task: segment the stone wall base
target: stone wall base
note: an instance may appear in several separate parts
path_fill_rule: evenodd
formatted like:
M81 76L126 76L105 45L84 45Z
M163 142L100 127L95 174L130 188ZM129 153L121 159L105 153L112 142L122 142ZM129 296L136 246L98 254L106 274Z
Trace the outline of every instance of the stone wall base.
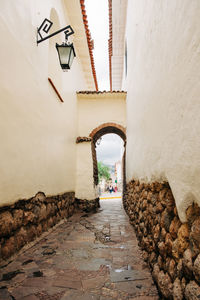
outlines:
M175 299L180 300L185 299L189 300L200 299L200 208L195 204L191 205L187 210L187 223L182 224L179 219L173 196L168 183L160 183L156 182L151 184L145 184L138 181L131 181L127 186L123 201L125 209L130 219L130 223L134 226L139 243L143 251L143 256L151 268L153 277L158 287L161 296L165 299Z
M86 212L95 212L100 206L99 202L99 198L97 198L93 200L88 200L84 199L86 200L78 199L76 197L76 205L78 209Z
M73 214L75 207L75 196L74 192L69 192L58 196L46 197L44 193L40 192L36 194L36 196L28 200L21 200L10 206L0 208L0 260L4 260L8 258L18 251L26 244L42 234L42 232L47 231L51 227L58 223L61 219L69 217Z

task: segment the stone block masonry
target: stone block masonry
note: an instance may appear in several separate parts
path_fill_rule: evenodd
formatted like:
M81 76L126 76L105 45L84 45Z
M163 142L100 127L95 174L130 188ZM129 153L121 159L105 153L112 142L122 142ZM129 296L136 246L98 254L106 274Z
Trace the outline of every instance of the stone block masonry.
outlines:
M10 206L0 208L0 260L4 260L8 258L18 251L26 244L42 234L42 232L47 231L51 227L58 223L62 218L70 217L73 213L75 209L75 196L74 192L70 192L55 196L50 197L46 197L44 193L40 192L36 194L36 196L28 200L21 200Z
M200 209L196 203L187 208L187 223L181 223L178 216L174 199L170 187L168 183L160 183L156 182L149 184L141 183L138 181L131 181L127 186L123 201L125 209L130 219L130 223L134 226L139 243L143 251L144 258L148 263L152 271L153 278L157 285L161 296L165 299L172 299L181 300L183 299L192 300L200 298Z
M81 210L82 211L89 212L93 212L97 211L97 210L100 206L99 202L99 198L93 199L94 200L89 200L83 199L85 200L79 199L76 198L76 205L77 209Z

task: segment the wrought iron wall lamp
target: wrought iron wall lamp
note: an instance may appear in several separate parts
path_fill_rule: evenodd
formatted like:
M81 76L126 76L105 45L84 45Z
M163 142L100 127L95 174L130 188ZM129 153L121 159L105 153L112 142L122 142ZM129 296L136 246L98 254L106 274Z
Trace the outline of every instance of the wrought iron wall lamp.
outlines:
M71 26L69 25L49 35L42 36L42 33L48 34L49 31L53 24L54 23L47 19L45 19L38 29L37 44L38 44L50 38L63 31L64 31L65 35L65 42L64 42L60 45L56 43L56 48L58 53L60 65L63 70L67 70L70 69L74 58L76 56L73 44L68 42L68 37L73 34L74 34L74 32Z

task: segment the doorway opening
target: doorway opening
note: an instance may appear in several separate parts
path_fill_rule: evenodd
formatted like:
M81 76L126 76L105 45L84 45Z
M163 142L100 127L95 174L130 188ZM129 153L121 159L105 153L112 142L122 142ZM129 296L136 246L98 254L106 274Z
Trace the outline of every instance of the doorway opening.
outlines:
M124 143L121 137L116 134L109 133L111 134L106 134L101 137L97 140L96 145L97 160L98 174L98 183L99 195L100 199L121 198L123 187L122 161L124 150Z
M124 190L125 184L125 162L126 140L125 128L123 126L113 123L107 123L100 126L92 131L90 135L92 138L92 145L93 167L94 185L97 191L99 199L106 199L121 198Z

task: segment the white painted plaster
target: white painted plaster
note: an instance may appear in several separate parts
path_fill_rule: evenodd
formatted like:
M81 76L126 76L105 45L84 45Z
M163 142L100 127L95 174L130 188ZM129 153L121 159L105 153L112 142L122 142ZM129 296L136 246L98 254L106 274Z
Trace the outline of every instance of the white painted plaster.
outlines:
M126 127L126 93L103 93L101 94L78 94L78 119L77 117L78 123L78 136L89 136L92 130L105 123L115 123Z
M126 94L122 93L104 93L100 94L77 94L78 104L78 119L77 117L78 125L78 136L83 137L88 137L93 130L99 126L105 123L115 123L126 127ZM91 143L83 143L77 144L77 151L76 182L76 197L80 199L84 199L91 200L96 198L97 196L96 190L94 186L93 171L93 165L91 149Z
M77 157L76 188L76 192L75 194L76 198L84 200L85 199L89 200L93 200L97 198L99 196L96 194L96 190L94 186L93 171L93 162L91 148L91 143L89 142L85 142L77 144Z
M124 66L125 40L126 16L127 12L127 6L128 0L112 0L112 42L113 48L111 60L112 60L112 89L115 90L121 90L122 87L123 73Z
M76 154L75 139L77 134L76 129L76 116L77 112L76 101L76 91L89 88L85 78L90 75L83 73L82 63L77 54L70 71L63 73L60 67L56 51L52 43L47 40L37 46L36 41L37 28L44 19L54 15L54 19L58 19L57 25L63 27L70 24L68 16L71 12L64 9L64 2L60 0L27 0L2 0L0 14L0 34L1 38L0 59L1 70L0 77L0 139L1 143L0 152L0 205L6 205L14 202L22 198L28 198L34 196L38 191L42 191L49 195L75 190L75 174ZM65 103L61 103L48 81L48 76L51 76ZM80 10L79 0L73 0L74 5ZM83 38L81 47L86 50L87 44ZM57 41L64 40L64 34L60 35ZM81 18L79 24L84 29ZM89 52L85 53L87 59L89 59ZM52 59L56 59L53 64Z
M155 0L131 0L128 4L128 14L127 25L128 73L124 87L127 91L127 181L136 178L146 181L158 181L167 180L172 188L181 221L186 221L185 210L194 200L200 205L200 129L199 123L200 117L200 82L199 78L200 70L200 0L171 0L167 1Z
M72 37L73 41L74 45L75 43L77 57L79 57L84 75L84 77L87 83L87 90L95 90L95 86L94 81L91 65L91 60L89 55L88 54L88 47L87 38L85 32L85 28L83 23L83 19L81 9L80 0L75 0L71 1L67 0L62 0L66 9L66 13L68 13L68 18L69 16L70 23L75 33Z

